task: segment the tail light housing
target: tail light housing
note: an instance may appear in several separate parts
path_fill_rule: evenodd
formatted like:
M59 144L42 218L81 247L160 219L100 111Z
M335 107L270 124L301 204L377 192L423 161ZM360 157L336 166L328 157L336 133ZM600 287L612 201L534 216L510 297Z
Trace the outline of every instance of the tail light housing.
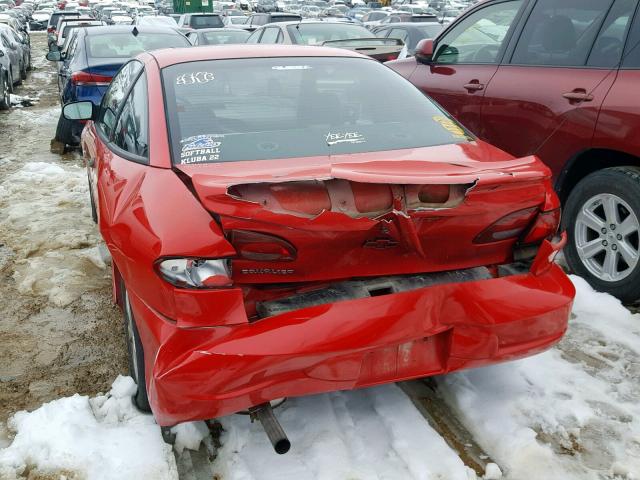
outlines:
M522 239L521 243L525 244L534 244L539 242L556 234L560 225L561 215L561 208L557 208L552 210L539 213L532 225Z
M229 259L208 259L186 258L171 258L169 259L162 259L156 263L156 268L159 274L164 280L173 285L180 288L208 289L213 288L227 287L232 285L231 272L231 264Z
M539 210L538 207L532 207L514 212L501 218L476 236L473 243L480 244L491 243L501 241L518 239L529 226Z
M239 258L247 260L258 261L285 262L296 260L297 252L294 246L287 241L279 237L254 231L235 230L231 232L230 241L236 250Z
M107 86L110 84L112 77L103 75L93 74L82 71L74 72L71 76L71 81L74 85L79 86Z
M47 33L53 33L55 31L54 27L50 26L47 29Z

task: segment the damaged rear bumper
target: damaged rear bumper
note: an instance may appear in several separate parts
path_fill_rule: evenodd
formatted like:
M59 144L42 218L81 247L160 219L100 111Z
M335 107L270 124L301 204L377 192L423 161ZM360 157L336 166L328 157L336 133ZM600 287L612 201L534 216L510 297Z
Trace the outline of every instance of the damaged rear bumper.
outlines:
M147 307L139 297L130 298L145 350L148 394L156 419L163 426L190 420L213 418L242 410L277 398L356 388L455 371L523 357L543 351L561 339L565 331L575 292L573 285L560 268L550 262L560 246L545 241L530 271L502 277L444 283L393 293L277 311L271 316L252 323L204 328L181 328Z

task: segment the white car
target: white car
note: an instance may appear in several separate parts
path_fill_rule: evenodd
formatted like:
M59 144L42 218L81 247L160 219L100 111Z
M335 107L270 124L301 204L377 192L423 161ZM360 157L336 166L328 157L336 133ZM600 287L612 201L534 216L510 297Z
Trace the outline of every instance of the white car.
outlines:
M177 28L177 23L174 18L166 16L138 16L136 20L136 25L145 26L166 26L168 27Z
M111 19L114 25L129 25L133 24L133 18L129 16L125 15L112 15Z

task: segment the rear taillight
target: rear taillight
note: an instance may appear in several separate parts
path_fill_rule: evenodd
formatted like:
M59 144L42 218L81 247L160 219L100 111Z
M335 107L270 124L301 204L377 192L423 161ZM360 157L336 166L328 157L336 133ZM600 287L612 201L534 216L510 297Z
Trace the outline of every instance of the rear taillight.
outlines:
M51 26L47 28L47 33L54 33L55 30L53 26L52 28Z
M192 288L205 289L212 288L227 287L232 285L231 274L231 265L229 259L205 259L183 258L172 258L159 261L156 265L157 270L161 277L168 282L173 285L180 288Z
M474 243L480 244L489 243L507 240L514 240L519 238L531 223L538 211L538 207L534 207L514 212L500 219L476 236Z
M92 74L84 71L80 71L78 72L74 72L71 76L71 81L74 85L79 86L107 86L110 84L112 77L103 75Z
M545 239L554 236L559 228L561 217L561 209L558 208L553 210L539 213L533 224L527 232L521 242L521 243L526 245L538 243Z
M239 258L255 261L263 261L282 262L293 261L296 257L296 251L295 247L285 240L279 237L258 232L239 230L231 231L230 240L238 254Z

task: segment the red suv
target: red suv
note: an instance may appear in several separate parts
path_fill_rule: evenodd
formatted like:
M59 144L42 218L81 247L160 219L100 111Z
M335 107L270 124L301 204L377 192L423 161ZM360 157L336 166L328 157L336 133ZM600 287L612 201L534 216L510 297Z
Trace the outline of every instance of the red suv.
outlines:
M434 40L424 40L412 58L387 64L431 96L469 129L485 140L518 157L535 154L552 168L556 188L564 204L563 223L570 238L565 253L569 266L599 290L610 292L624 301L640 299L639 224L640 211L640 98L636 92L640 85L640 10L637 0L488 0L477 5L462 15Z

